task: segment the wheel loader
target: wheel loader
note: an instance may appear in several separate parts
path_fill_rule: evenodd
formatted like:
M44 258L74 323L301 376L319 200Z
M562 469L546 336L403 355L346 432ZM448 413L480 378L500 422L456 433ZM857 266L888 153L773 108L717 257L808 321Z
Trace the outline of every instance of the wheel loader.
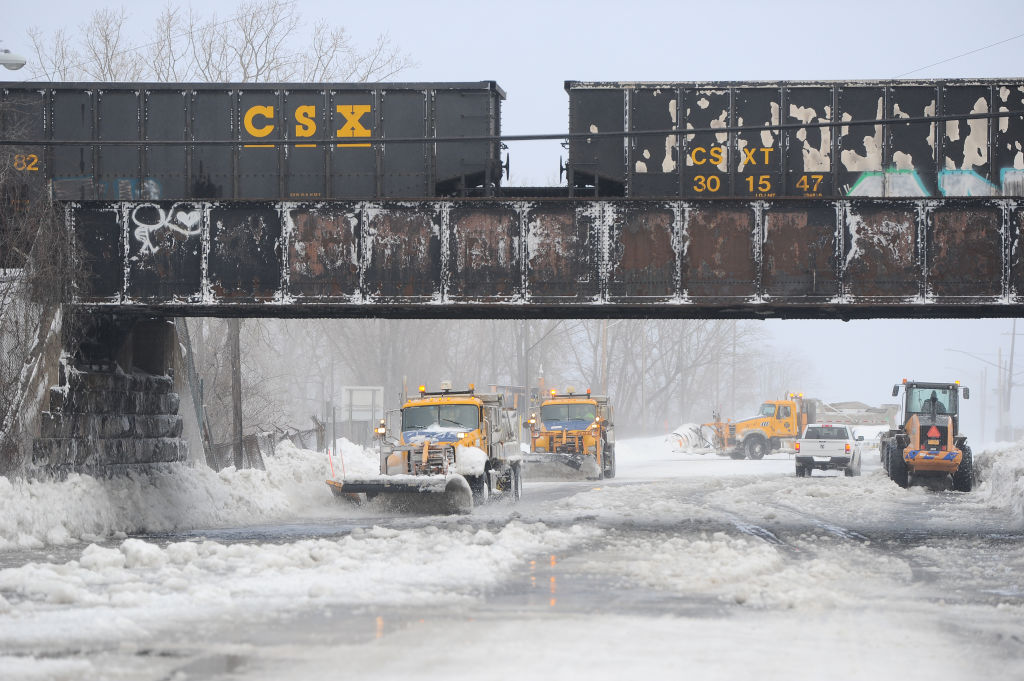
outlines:
M881 463L889 478L903 489L915 483L934 483L948 485L955 491L968 492L972 490L976 482L972 453L965 435L960 432L959 398L969 399L969 389L960 385L958 381L951 383L937 383L903 379L902 383L893 386L892 396L897 397L901 388L904 392L901 426L882 435L879 448Z

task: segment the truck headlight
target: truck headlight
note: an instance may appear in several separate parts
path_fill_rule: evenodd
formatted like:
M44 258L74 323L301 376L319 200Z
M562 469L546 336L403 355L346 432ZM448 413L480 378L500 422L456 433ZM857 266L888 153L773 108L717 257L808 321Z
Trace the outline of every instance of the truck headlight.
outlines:
M535 449L535 451L540 452L542 453L546 451L544 446L536 446Z
M466 437L467 433L463 432L461 432L457 433L457 439L462 439Z

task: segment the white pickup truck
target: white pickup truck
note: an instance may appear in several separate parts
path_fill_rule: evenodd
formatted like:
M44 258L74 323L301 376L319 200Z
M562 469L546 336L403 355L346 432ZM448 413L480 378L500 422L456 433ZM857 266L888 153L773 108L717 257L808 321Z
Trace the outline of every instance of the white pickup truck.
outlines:
M795 469L797 477L809 477L814 469L823 470L843 470L846 476L855 476L861 474L863 436L855 436L850 427L842 424L812 423L807 425L802 436L795 444Z

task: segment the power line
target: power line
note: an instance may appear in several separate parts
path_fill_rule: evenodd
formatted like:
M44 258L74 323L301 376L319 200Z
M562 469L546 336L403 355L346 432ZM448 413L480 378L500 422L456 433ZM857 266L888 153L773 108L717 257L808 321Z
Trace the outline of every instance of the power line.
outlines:
M897 75L896 78L899 78L928 69L934 66L940 65L993 47L1014 40L1024 37L1024 33L1022 33L996 42L955 56Z

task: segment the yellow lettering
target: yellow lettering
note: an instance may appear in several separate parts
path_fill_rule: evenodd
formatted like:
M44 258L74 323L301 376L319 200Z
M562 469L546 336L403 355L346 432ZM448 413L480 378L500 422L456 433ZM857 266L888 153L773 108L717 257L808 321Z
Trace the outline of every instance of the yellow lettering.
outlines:
M310 137L316 132L316 124L314 118L316 111L313 105L298 106L295 110L295 137Z
M266 124L261 127L255 127L254 120L255 116L260 116L270 119L274 117L274 106L253 106L246 111L243 121L245 129L249 134L255 137L264 137L270 134L275 126L271 123Z
M691 151L690 155L692 162L696 165L702 165L706 162L706 158L707 150L703 147L696 147ZM697 153L700 152L703 154L700 160L697 159Z
M754 159L754 155L755 149L745 147L742 149L744 156L744 164L756 165L757 161Z
M770 152L774 149L770 148L760 148L763 154L764 160L765 165L769 164Z
M371 137L371 131L363 126L360 122L360 118L371 110L371 105L337 105L336 110L345 117L345 125L335 133L337 137Z
M371 110L371 105L336 105L337 112L342 114L345 118L345 123L342 128L336 131L336 137L371 137L371 131L363 126L360 122L360 118ZM340 147L369 147L369 144L341 144Z
M712 164L717 165L721 165L723 158L723 151L722 147L713 147L710 151L710 157Z

